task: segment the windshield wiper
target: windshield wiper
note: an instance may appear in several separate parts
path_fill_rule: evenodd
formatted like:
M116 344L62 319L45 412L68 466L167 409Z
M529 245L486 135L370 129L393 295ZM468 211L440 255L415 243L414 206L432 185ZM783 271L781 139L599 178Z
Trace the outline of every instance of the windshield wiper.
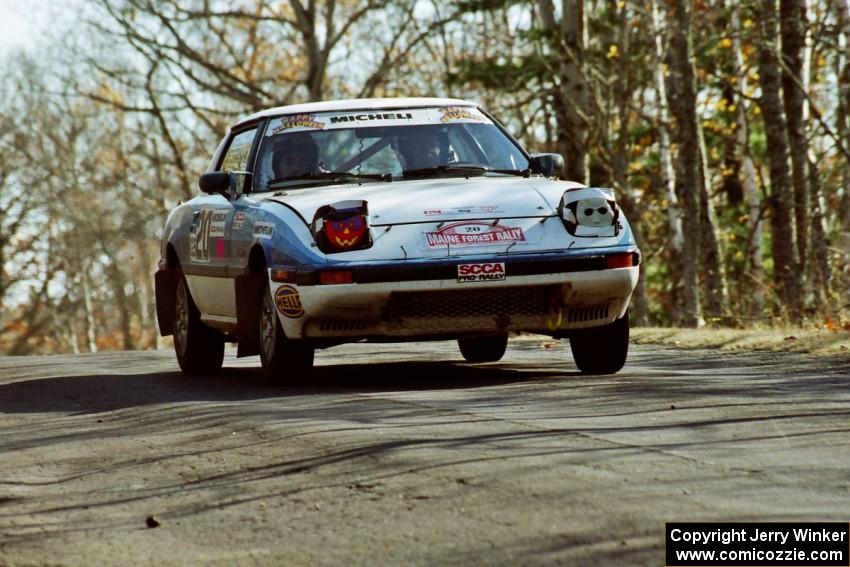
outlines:
M403 171L403 176L421 176L436 173L456 173L468 175L483 175L491 173L520 176L527 177L529 174L529 170L502 169L491 169L484 166L471 164L467 165L454 165L449 164L408 170Z
M475 165L439 165L437 166L405 170L403 172L403 177L447 173L456 173L470 175L482 175L488 171L486 167Z
M485 173L495 173L518 176L527 177L531 174L529 169L522 170L508 169L487 169Z
M318 180L335 182L339 182L354 179L361 179L388 182L392 180L391 174L366 174L360 173L338 172L321 171L319 172L313 172L292 176L276 178L268 182L269 186L291 181L306 180Z

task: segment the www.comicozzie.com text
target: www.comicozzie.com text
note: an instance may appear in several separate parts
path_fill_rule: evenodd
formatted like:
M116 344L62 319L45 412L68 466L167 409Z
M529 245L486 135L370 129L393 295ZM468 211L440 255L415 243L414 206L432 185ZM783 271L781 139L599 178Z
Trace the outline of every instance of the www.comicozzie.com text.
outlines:
M719 529L707 531L692 531L675 528L670 533L670 540L677 542L682 541L696 544L703 543L720 543L726 545L733 542L777 542L785 545L792 534L795 542L841 542L846 541L847 532L824 529L814 530L810 528L779 530L763 530L758 528L750 529L745 528L735 529Z

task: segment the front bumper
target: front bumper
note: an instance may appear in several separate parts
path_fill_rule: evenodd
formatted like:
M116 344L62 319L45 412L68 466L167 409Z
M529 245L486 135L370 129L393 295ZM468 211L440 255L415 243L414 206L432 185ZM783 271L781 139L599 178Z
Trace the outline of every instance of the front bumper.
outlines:
M516 257L465 257L441 261L334 265L332 269L346 269L352 272L353 284L318 285L318 271L302 270L297 281L285 284L271 282L272 293L282 286L297 293L302 309L278 311L287 337L323 339L341 338L346 340L443 336L496 332L519 331L558 334L566 331L608 324L624 314L637 281L639 254L635 248L616 248L571 255L558 254ZM505 262L505 280L458 283L457 265L475 262ZM635 266L606 270L605 253L635 253Z

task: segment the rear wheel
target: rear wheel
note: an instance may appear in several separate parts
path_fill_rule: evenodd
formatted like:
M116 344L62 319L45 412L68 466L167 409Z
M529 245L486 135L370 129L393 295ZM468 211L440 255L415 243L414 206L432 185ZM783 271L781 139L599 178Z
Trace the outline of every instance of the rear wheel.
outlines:
M488 336L464 338L458 339L458 345L463 356L466 361L475 363L499 361L505 353L508 339L507 334L501 334Z
M627 312L623 317L610 324L600 327L578 331L569 338L574 361L582 374L594 374L598 375L613 374L619 371L624 365L627 357L629 342L629 321Z
M293 340L286 338L278 317L273 299L267 284L262 295L259 323L260 327L260 353L263 373L266 377L290 381L298 378L312 368L314 357L314 348L303 341Z
M180 368L185 374L197 374L214 372L220 369L222 365L224 352L224 337L218 332L201 323L199 311L193 301L185 279L182 274L179 274L175 302L173 333L175 350Z

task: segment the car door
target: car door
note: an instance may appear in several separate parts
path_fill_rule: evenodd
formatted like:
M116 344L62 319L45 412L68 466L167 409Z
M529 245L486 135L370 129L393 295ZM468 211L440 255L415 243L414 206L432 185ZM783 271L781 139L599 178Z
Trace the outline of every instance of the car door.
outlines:
M189 251L193 269L191 276L186 276L194 298L204 320L212 324L219 323L224 326L235 324L236 310L234 278L235 274L230 261L232 255L230 242L234 212L233 200L237 195L212 195L201 199L193 212ZM238 194L245 190L247 168L252 153L258 126L253 125L231 134L228 146L215 170L236 172L236 186Z

